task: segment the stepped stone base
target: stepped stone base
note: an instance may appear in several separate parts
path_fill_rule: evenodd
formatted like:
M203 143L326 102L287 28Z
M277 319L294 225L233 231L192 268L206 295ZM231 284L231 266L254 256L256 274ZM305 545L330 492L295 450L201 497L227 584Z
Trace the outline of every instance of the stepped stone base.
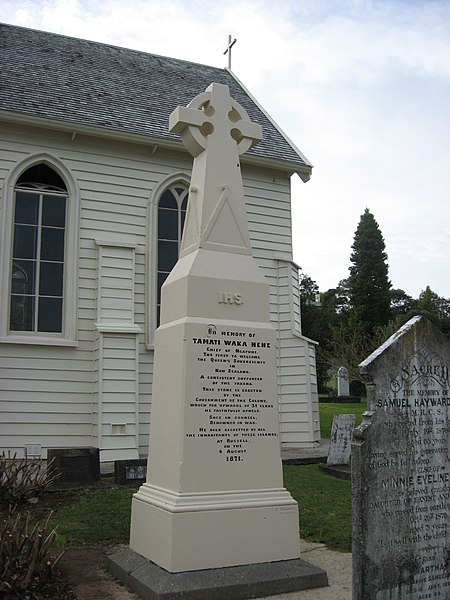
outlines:
M130 549L108 556L107 570L145 600L241 600L321 587L328 586L328 579L325 571L300 559L203 570L177 573L170 573Z

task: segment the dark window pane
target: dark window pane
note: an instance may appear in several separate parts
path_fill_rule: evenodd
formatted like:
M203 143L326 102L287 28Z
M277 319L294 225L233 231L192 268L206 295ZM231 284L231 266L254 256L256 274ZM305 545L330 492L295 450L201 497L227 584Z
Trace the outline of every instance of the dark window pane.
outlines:
M159 272L158 275L158 280L157 299L158 306L161 302L161 288L167 278L169 274L170 273L163 273Z
M33 261L14 260L13 262L11 286L11 290L13 294L35 294L35 269L36 263Z
M161 239L178 240L178 211L163 209L158 209L158 238Z
M64 261L64 230L60 229L44 228L43 226L41 236L41 260L60 261Z
M185 188L181 187L176 187L175 190L178 194L180 196L182 196L185 191Z
M178 204L173 194L170 190L166 190L162 195L159 202L159 207L163 208L178 209Z
M35 298L32 296L18 296L12 295L11 298L10 321L10 330L15 331L33 331L34 327L33 320Z
M66 186L62 178L52 169L48 166L42 163L29 168L22 174L18 180L17 184L26 183L32 183L47 184L55 186L64 190L66 190Z
M15 215L15 223L28 224L32 224L36 225L38 223L39 203L39 195L25 192L18 191L16 192Z
M40 275L39 296L62 296L63 290L63 263L53 263L41 262L40 269Z
M53 333L62 331L62 299L58 298L39 298L38 319L38 332L49 332Z
M60 227L65 228L65 223L66 199L60 196L50 196L46 195L43 199L42 225L47 226Z
M186 211L187 209L188 196L186 196L182 203L181 208L181 210Z
M178 259L178 242L164 241L158 241L158 271L171 271Z
M157 326L159 326L160 322L160 313L161 309L159 304L157 307Z
M37 231L37 227L30 225L15 225L14 230L13 258L28 258L32 259L36 258Z

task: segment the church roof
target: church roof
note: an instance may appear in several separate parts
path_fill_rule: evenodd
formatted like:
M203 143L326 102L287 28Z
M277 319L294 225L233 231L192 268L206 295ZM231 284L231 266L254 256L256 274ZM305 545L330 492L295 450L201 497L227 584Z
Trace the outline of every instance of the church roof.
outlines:
M308 180L311 165L229 70L190 62L80 39L0 23L0 110L28 117L56 121L67 124L92 127L111 132L148 137L162 144L180 144L179 136L168 132L169 114L179 105L186 105L212 82L228 84L232 96L246 109L252 121L258 122L263 128L263 140L245 155L259 161L274 160L292 172L298 172L304 180Z

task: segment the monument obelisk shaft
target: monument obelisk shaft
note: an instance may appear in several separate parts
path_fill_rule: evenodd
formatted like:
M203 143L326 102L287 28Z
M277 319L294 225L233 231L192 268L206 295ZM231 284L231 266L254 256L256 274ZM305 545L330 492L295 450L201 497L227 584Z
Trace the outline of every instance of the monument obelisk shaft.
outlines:
M276 336L269 317L269 287L251 253L239 160L239 156L261 138L261 128L250 121L244 109L230 97L227 85L213 84L186 107L178 107L169 118L171 131L179 133L194 159L188 209L179 260L163 286L161 320L155 339L155 358L147 480L133 498L130 548L171 572L196 570L299 558L297 504L283 487L279 441L276 373Z

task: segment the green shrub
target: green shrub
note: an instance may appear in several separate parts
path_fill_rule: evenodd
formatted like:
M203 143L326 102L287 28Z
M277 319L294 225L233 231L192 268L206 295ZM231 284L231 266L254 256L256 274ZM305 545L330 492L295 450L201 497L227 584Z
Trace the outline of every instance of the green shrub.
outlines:
M20 503L36 501L37 497L51 485L58 477L52 470L50 462L46 469L42 460L35 461L26 458L18 459L15 455L12 457L3 452L0 456L0 507L8 509L11 513Z
M0 594L1 598L10 594L15 597L23 598L25 593L38 591L51 577L53 568L57 561L50 558L49 551L51 545L58 540L56 529L48 530L48 518L43 527L37 523L33 524L29 514L18 513L4 518L0 532Z

